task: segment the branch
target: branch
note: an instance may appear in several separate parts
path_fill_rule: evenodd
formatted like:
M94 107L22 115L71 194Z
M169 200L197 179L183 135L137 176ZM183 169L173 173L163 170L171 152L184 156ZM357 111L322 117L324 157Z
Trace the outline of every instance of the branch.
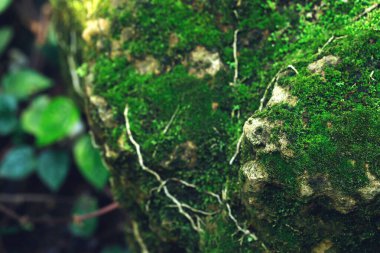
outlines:
M239 29L236 29L234 32L233 50L234 62L234 76L233 83L230 83L231 86L237 85L238 79L238 58L237 53L238 55L237 49L237 45Z
M365 9L364 12L363 12L355 17L354 17L353 21L357 21L358 20L362 17L366 15L380 6L380 4L378 3L376 3L371 6Z
M25 225L29 223L29 219L25 216L21 216L16 213L16 212L5 206L1 204L0 205L0 212L1 212L12 219L16 220L20 225Z
M230 160L229 163L231 166L233 163L240 151L240 147L244 136L244 133L242 133L238 141L236 146L236 150L234 154Z
M164 135L166 134L169 129L175 118L178 113L180 107L178 105L175 111L171 117L168 123L162 133Z
M81 223L86 220L104 215L110 212L119 208L120 207L119 203L115 202L112 203L100 209L93 212L81 215L73 215L72 219L74 223L80 224Z
M72 202L72 198L55 197L51 195L43 194L29 194L25 193L27 194L0 194L0 202L7 203L20 204L28 202L37 203L46 203L50 204L58 202Z

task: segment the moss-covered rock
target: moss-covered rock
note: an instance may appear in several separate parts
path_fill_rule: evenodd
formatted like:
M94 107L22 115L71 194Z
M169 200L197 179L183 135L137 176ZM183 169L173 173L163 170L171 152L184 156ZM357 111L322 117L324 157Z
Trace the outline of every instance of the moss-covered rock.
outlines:
M379 248L380 166L380 60L380 13L373 1L253 1L217 0L213 1L163 0L127 0L111 1L75 0L65 1L53 0L62 43L72 49L73 33L82 37L76 57L83 62L79 72L85 76L82 89L91 128L109 166L114 197L122 205L128 217L127 236L132 250L137 252L292 252L375 252ZM142 162L136 143L130 142L134 138L141 147ZM126 120L131 124L131 134L126 133ZM127 119L123 113L127 104L129 109Z

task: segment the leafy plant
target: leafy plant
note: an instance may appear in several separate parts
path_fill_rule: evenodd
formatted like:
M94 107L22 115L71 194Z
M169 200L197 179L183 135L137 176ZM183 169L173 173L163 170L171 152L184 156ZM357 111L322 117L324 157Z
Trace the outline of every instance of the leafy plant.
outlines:
M99 189L103 188L107 181L108 177L108 172L103 164L100 156L99 151L94 148L91 142L90 136L86 135L79 139L74 148L74 153L76 162L82 174L86 179L90 183L96 188Z
M36 137L38 146L45 146L66 138L74 132L77 125L80 124L80 118L78 110L70 99L65 97L58 97L51 100L46 97L40 97L33 102L24 112L22 116L22 126L25 131L32 134Z
M69 154L67 152L60 150L46 150L41 153L38 158L37 169L37 173L40 178L45 184L47 186L53 191L57 191L61 186L66 178L69 170L70 160Z
M0 30L0 55L1 55L9 43L13 36L13 30L9 27L1 27Z
M52 84L51 80L40 74L34 71L29 69L24 69L26 70L22 70L9 73L3 78L2 83L5 94L10 94L14 96L18 99L23 100L30 96L50 87Z
M18 120L17 117L17 101L13 96L0 94L0 135L5 135L9 134L16 128Z
M9 150L2 161L0 167L0 177L4 177L15 180L23 179L29 175L35 170L36 166L36 160L34 154L33 148L29 146L21 146L19 147L15 147Z
M12 2L12 0L1 0L0 3L0 14L4 12L9 6Z

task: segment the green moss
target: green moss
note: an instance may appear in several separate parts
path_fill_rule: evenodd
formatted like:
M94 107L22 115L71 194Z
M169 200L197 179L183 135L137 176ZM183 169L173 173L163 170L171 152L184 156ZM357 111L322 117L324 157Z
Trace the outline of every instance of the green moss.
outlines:
M296 76L291 76L280 80L282 85L291 85L293 94L300 99L294 109L284 105L279 105L262 115L273 120L282 120L286 123L283 128L291 142L297 157L284 166L279 161L274 165L269 164L269 168L274 168L273 175L289 186L294 185L288 179L301 174L305 169L313 174L324 173L330 176L335 187L345 192L354 192L368 183L364 167L366 163L376 174L379 168L375 162L380 145L379 132L379 91L375 84L375 81L370 79L370 73L378 64L374 57L380 49L379 36L375 31L368 30L354 35L348 35L348 37L337 42L326 51L324 55L333 54L341 59L337 67L330 67L325 69L323 74L311 74L301 69L300 74ZM295 172L289 177L282 175L282 171ZM271 160L276 160L275 156L270 156ZM355 164L350 166L350 162Z
M296 155L291 160L276 153L260 157L274 180L281 186L262 195L259 200L272 216L265 220L256 220L261 211L254 208L248 212L238 202L233 205L241 220L254 220L246 226L253 230L258 228L265 243L281 252L294 252L309 249L326 236L317 229L320 225L318 218L311 218L310 224L300 224L296 217L303 204L296 199L299 187L297 179L306 170L310 175L327 174L334 187L347 195L368 184L364 169L367 165L374 175L380 176L379 157L380 149L379 84L371 78L378 79L380 40L378 32L379 10L370 13L368 18L356 22L352 19L370 5L370 1L244 1L239 9L234 0L198 1L155 0L151 1L127 1L134 6L98 12L111 13L112 33L109 38L103 38L105 45L112 45L111 40L119 40L123 27L134 27L136 34L122 45L131 56L109 57L108 47L90 50L85 56L93 65L94 93L105 98L113 109L118 127L105 130L107 142L116 147L120 136L125 135L123 111L126 104L130 107L130 117L134 137L141 145L146 165L159 172L164 178L177 177L199 185L201 190L219 192L228 187L230 199L238 199L242 188L238 175L239 165L228 166L228 162L235 151L235 145L240 136L243 123L258 107L265 88L278 70L292 63L300 73L281 78L279 84L292 86L291 92L300 99L295 107L282 104L255 115L285 122L277 132L285 132ZM166 239L164 249L197 252L200 248L205 252L235 252L236 247L242 252L260 251L260 247L245 240L239 245L239 235L231 236L236 230L233 223L219 212L209 223L216 223L215 227L209 227L198 245L199 235L193 232L187 221L174 208L168 208L169 201L161 194L152 194L150 190L158 185L153 178L141 171L130 148L124 158L113 162L114 194L134 219L141 221L143 238L151 245L159 247L159 235ZM213 77L197 78L189 74L183 60L199 44L211 51L218 51L226 67ZM191 140L197 147L197 164L192 168L163 168L162 163L168 159L178 145ZM218 209L214 198L170 183L172 191L186 202L199 209ZM153 55L162 65L161 75L140 75L131 63L147 55ZM338 66L325 68L323 75L311 74L307 69L307 64L330 54L340 57ZM234 66L232 43L235 29L240 29L238 39L239 85L233 87L228 84L233 80ZM253 151L246 142L242 148L242 159L252 159ZM180 39L177 45L170 47L169 39L173 33ZM334 40L321 51L322 46L332 36L348 36ZM177 110L176 116L167 132L163 131ZM342 230L351 240L353 236L346 225ZM144 206L149 199L153 212L148 212ZM237 10L238 18L234 15L233 9ZM372 238L371 230L366 238ZM343 223L344 218L336 218ZM212 108L213 102L218 108ZM306 227L305 233L299 233ZM269 241L265 238L276 238Z
M190 50L199 44L209 47L215 47L220 45L221 37L221 33L214 25L214 16L204 11L195 9L192 5L176 0L163 0L159 1L147 1L136 4L135 8L124 13L120 14L118 10L114 15L116 22L120 27L131 26L136 27L137 37L135 40L127 42L124 47L132 52L133 56L140 56L150 54L162 58L169 53L169 39L171 34L175 34L180 39L178 43L170 54L174 55L174 53L183 50Z

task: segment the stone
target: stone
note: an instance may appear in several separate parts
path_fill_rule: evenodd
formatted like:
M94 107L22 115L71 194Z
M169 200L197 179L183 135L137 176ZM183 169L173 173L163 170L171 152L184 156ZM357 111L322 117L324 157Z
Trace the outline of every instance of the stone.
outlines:
M283 87L279 85L276 83L272 91L272 94L267 104L268 108L277 104L284 103L288 104L291 106L295 106L297 102L298 99L290 93L289 87Z
M146 56L143 60L136 60L134 63L134 65L138 73L142 75L151 74L160 74L160 70L161 66L158 60L154 58L155 57L148 55L150 56Z
M295 154L289 147L289 143L285 134L281 133L278 136L278 140L275 141L272 137L272 132L275 127L279 127L283 124L279 121L275 122L271 122L267 119L251 117L245 123L243 128L243 132L245 137L253 147L256 152L265 153L272 153L276 151L280 151L283 156L287 157L291 157Z
M336 66L340 61L339 57L331 55L327 55L329 56L324 56L324 57L308 65L308 70L312 72L312 73L321 74L326 67L331 66Z
M205 47L201 46L197 46L190 54L189 61L190 68L189 69L189 74L193 75L199 78L203 78L206 74L213 76L215 76L217 72L221 70L223 68L223 64L218 53L217 52L213 53L207 50Z

